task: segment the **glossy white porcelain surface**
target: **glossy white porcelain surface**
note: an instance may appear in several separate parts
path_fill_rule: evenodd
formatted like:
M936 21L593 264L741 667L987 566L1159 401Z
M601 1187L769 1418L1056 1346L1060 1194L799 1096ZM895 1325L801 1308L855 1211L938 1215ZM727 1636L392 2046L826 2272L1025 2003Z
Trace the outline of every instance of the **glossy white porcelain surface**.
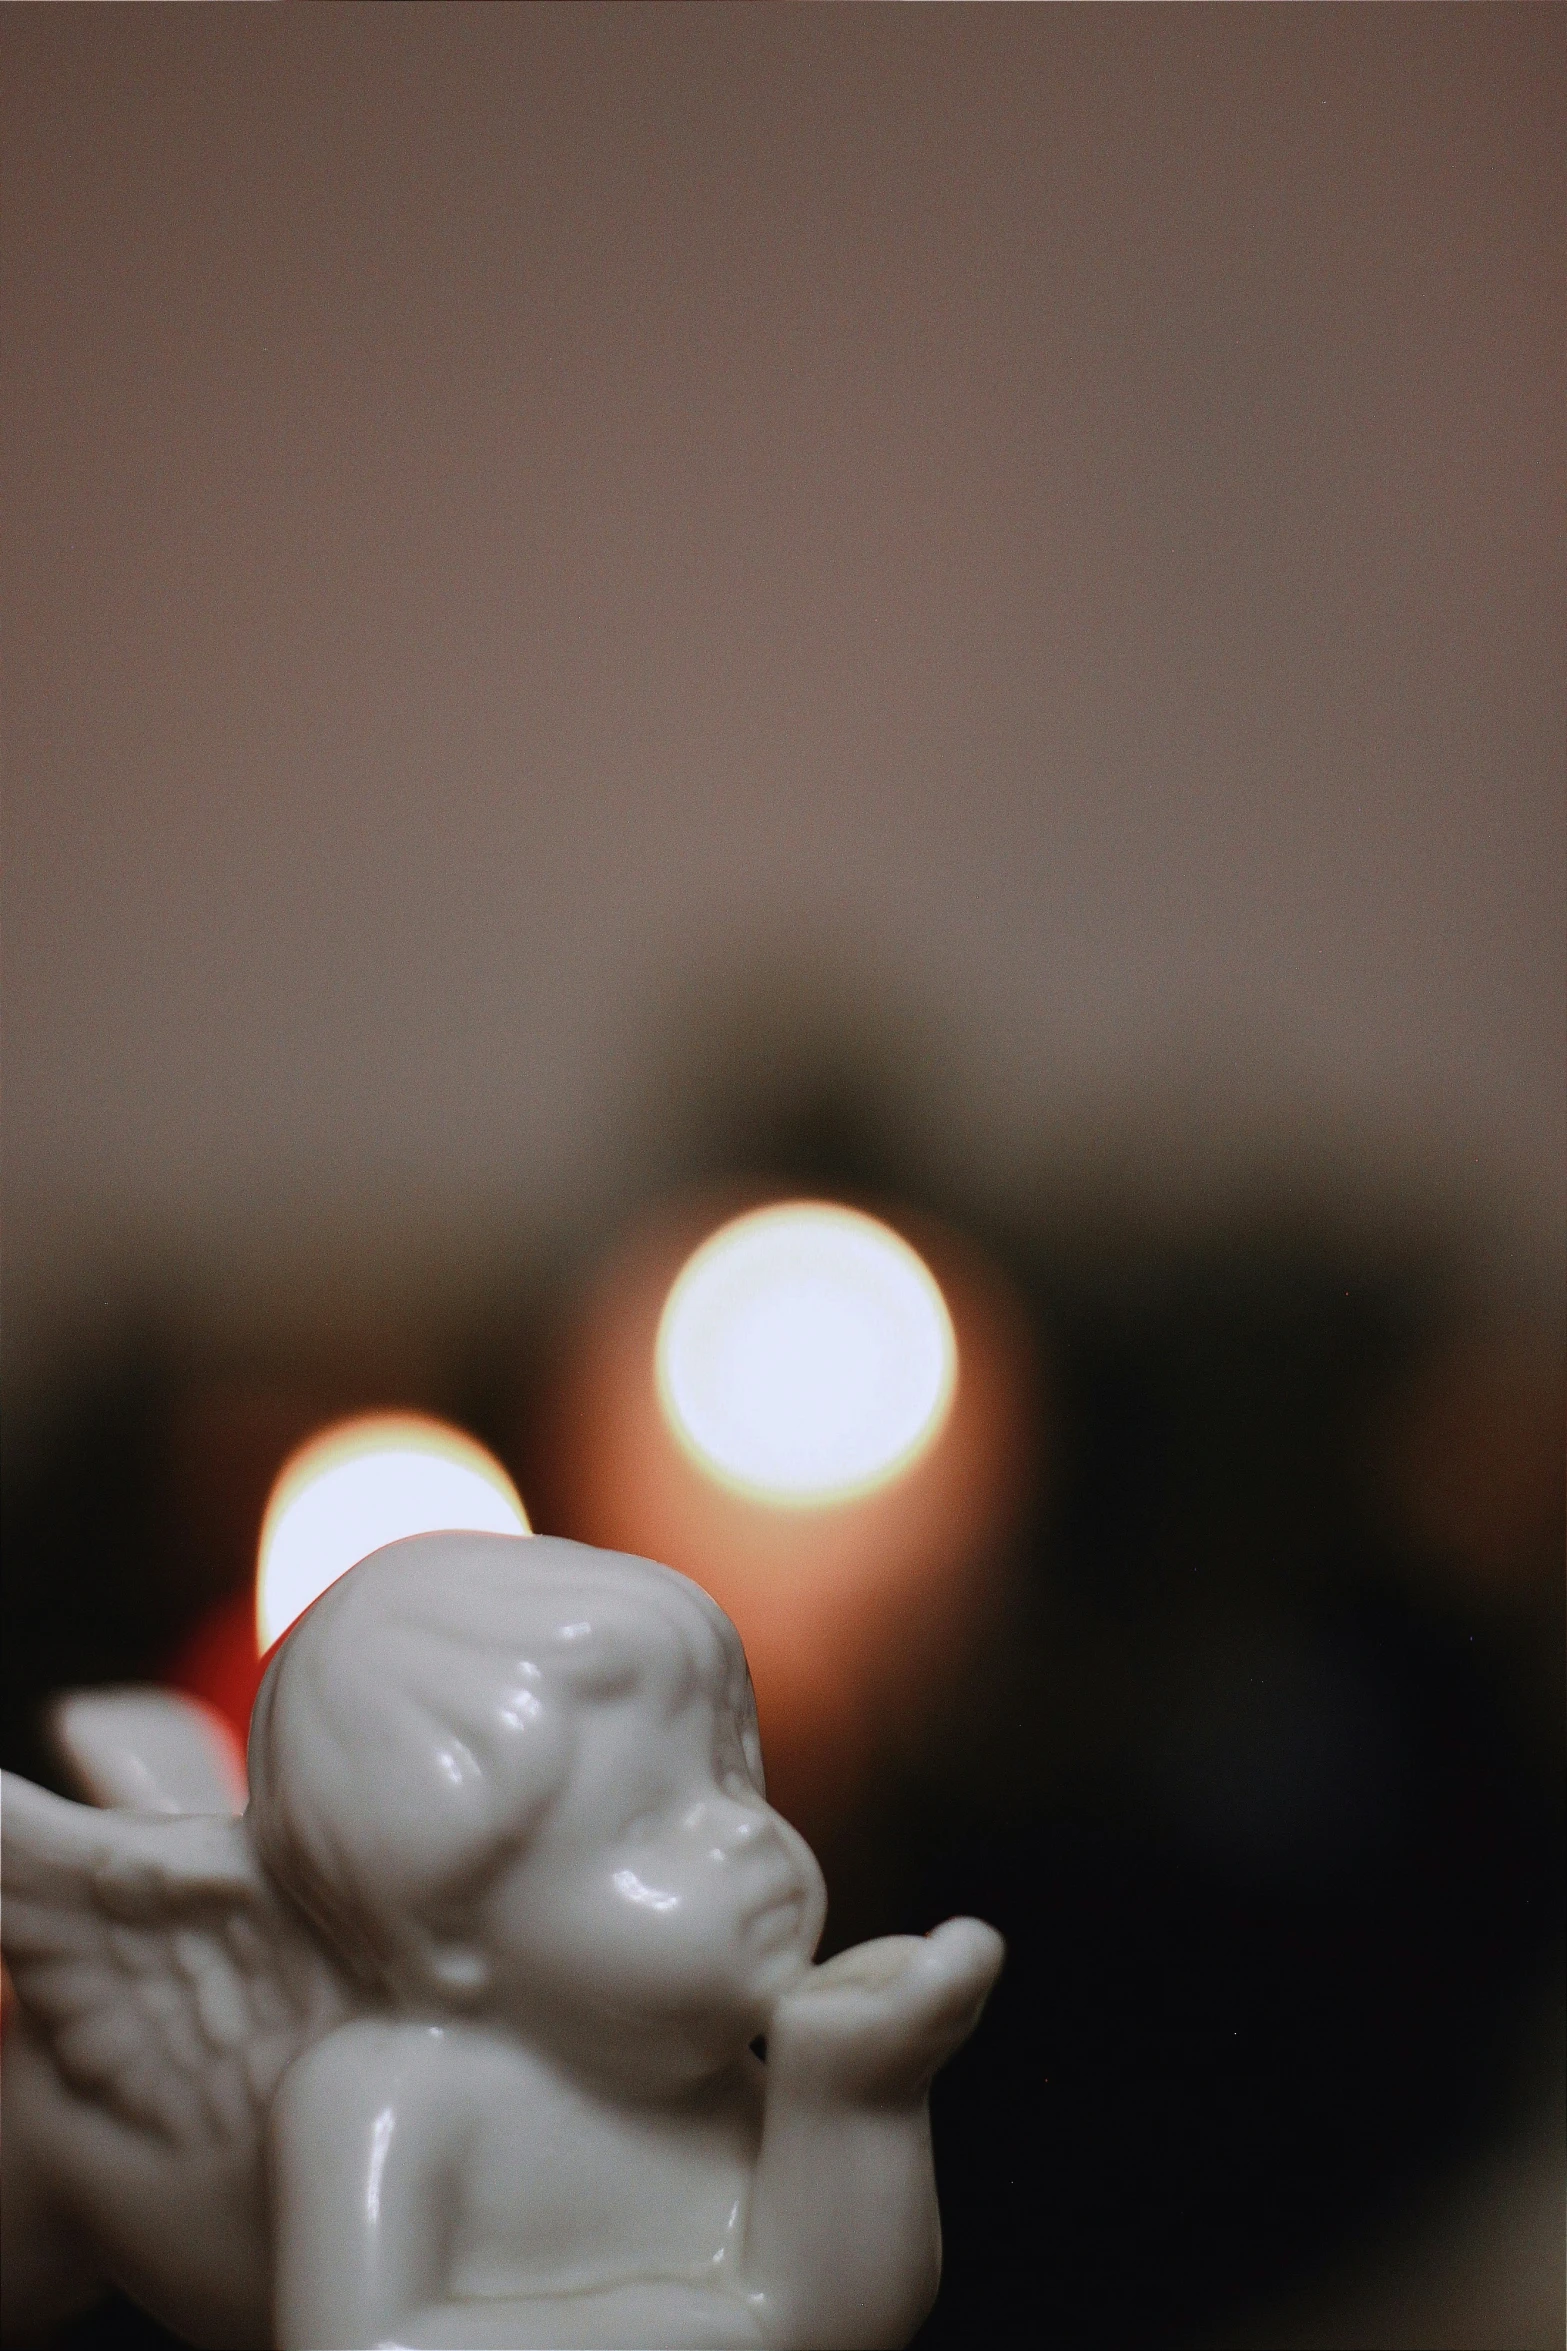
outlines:
M970 1919L813 1961L826 1907L821 1873L805 1841L766 1803L749 1681L735 1630L702 1591L654 1563L545 1538L441 1533L393 1544L353 1568L302 1619L274 1661L252 1722L249 1811L174 1812L199 1781L158 1760L170 1726L155 1697L82 1735L119 1758L88 1786L143 1811L83 1807L6 1781L4 1946L20 2003L6 2042L6 2128L26 2162L18 2193L37 2236L70 2238L82 2278L112 2279L193 2343L239 2346L466 2346L897 2345L932 2302L941 2260L926 2099L932 2074L971 2031L1003 1957L995 1932Z

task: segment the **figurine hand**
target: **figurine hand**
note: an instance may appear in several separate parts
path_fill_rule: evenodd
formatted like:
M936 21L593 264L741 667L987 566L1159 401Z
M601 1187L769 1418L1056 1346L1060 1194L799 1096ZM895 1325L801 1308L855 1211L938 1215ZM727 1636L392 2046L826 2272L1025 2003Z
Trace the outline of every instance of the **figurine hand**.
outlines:
M998 1932L976 1919L951 1919L926 1937L892 1936L857 1946L814 1969L778 2001L768 2031L768 2067L788 2076L792 2087L815 2086L828 2093L874 2099L917 2096L972 2031L1003 1963L1005 1946Z

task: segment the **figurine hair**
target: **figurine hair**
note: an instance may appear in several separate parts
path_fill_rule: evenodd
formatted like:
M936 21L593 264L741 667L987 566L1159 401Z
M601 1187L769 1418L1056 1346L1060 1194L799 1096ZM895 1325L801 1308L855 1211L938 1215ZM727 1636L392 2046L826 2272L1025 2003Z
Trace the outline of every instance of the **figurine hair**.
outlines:
M423 1937L458 1928L504 1858L523 1850L570 1773L575 1707L651 1679L675 1706L687 1691L706 1686L736 1720L752 1777L761 1788L760 1750L745 1658L732 1624L700 1588L656 1563L550 1538L449 1533L408 1538L369 1556L330 1587L292 1630L267 1674L254 1712L249 1740L250 1818L265 1863L358 1975L383 1982L417 1966Z

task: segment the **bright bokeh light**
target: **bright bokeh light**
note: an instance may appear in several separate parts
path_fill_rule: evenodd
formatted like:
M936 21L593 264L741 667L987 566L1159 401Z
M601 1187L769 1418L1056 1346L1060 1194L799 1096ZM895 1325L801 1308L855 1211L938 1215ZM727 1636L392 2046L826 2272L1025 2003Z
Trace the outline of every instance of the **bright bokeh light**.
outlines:
M692 1255L668 1294L656 1343L657 1380L664 1411L679 1438L711 1474L757 1498L779 1505L817 1505L849 1499L898 1475L927 1446L945 1420L956 1384L957 1352L951 1320L937 1282L916 1252L889 1228L865 1214L832 1204L794 1202L753 1211L724 1226Z
M287 1462L272 1491L261 1534L256 1596L257 1646L264 1653L332 1582L371 1551L406 1536L451 1529L520 1535L531 1532L521 1499L503 1469L479 1443L458 1429L417 1414L373 1415L337 1424L314 1437Z

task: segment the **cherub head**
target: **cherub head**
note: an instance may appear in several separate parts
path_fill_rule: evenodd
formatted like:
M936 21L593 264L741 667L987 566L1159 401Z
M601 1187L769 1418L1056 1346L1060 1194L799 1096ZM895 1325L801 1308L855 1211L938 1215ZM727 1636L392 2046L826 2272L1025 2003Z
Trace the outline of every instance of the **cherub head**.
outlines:
M750 1680L735 1629L700 1588L655 1563L550 1538L453 1533L409 1538L370 1556L326 1592L289 1636L265 1680L250 1730L251 1819L266 1864L350 1966L408 2007L492 2012L578 2056L658 2044L697 2063L722 2057L763 2028L774 1999L804 1968L819 1936L826 1902L819 1870L805 1843L765 1802Z

